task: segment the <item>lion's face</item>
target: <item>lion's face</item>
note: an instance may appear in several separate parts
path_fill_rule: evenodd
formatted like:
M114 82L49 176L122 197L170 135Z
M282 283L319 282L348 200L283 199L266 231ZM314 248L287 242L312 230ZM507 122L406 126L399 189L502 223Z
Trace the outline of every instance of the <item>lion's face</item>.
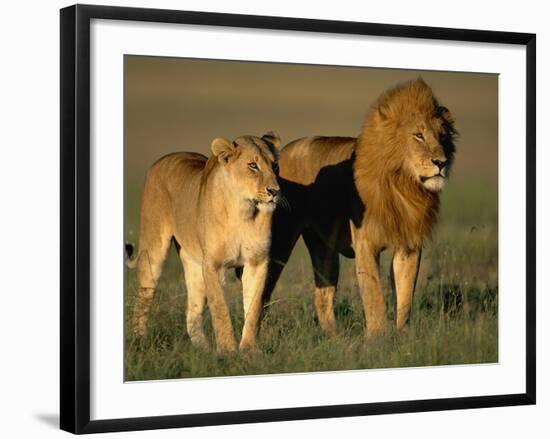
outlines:
M261 138L252 136L239 137L232 142L219 138L215 139L212 144L212 150L222 164L228 183L229 187L235 188L235 192L244 201L251 203L261 210L273 210L280 198L279 194L280 188L277 181L278 165L278 150L280 142L278 136L272 133L268 133Z
M437 192L442 190L448 177L454 150L450 141L448 127L444 117L437 115L435 117L423 118L419 117L413 119L404 127L405 159L405 166L408 171L418 183L430 191ZM438 112L447 112L443 107L439 107Z

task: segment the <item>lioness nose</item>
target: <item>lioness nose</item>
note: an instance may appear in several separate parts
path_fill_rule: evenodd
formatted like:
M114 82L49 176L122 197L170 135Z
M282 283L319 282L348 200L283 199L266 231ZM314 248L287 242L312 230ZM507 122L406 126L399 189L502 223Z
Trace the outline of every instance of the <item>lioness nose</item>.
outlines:
M432 160L433 163L438 167L440 171L446 166L447 162L447 160Z
M270 186L266 187L266 191L271 195L274 197L279 193L280 188L278 187L268 187Z

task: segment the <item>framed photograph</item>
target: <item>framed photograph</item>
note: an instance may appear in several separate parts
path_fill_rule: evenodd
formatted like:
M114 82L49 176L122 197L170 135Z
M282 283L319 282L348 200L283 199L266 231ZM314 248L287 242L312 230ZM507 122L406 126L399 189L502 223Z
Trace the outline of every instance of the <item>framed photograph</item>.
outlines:
M536 39L534 34L165 10L76 5L61 10L61 428L73 434L535 404L535 65Z

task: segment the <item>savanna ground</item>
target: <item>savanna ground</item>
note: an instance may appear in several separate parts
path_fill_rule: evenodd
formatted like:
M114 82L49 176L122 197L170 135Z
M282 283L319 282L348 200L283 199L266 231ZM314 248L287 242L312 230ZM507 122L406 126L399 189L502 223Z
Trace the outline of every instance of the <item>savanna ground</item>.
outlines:
M303 243L299 242L277 286L262 322L260 352L220 356L193 347L186 333L185 322L186 294L181 266L174 250L170 252L150 314L148 334L144 340L137 340L132 334L131 316L137 285L135 271L126 270L125 313L125 378L129 381L179 378L404 367L498 362L498 217L497 188L492 179L464 178L450 181L442 195L441 220L436 229L433 240L425 246L413 307L409 331L402 336L393 335L366 341L363 334L364 318L354 271L354 261L341 257L341 273L335 304L338 334L330 338L323 335L316 320L313 302L313 277L308 255ZM240 336L243 320L241 285L232 272L227 275L227 294L236 335ZM387 302L391 300L389 285L389 255L385 254L382 260L382 279ZM214 345L210 316L206 310L206 331ZM137 223L128 222L129 235L136 237ZM137 212L137 198L129 203L133 212ZM392 307L388 305L388 317L392 319Z

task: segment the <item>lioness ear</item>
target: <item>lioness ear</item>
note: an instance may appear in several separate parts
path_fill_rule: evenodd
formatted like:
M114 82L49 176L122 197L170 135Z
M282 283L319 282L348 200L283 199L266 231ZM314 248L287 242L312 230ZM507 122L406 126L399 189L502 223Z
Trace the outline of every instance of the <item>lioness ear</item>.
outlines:
M213 140L211 144L211 149L214 156L217 157L219 162L223 164L227 163L229 161L230 157L234 155L236 151L235 146L231 142L224 138L218 137Z
M274 146L279 151L281 147L281 143L279 135L271 131L269 131L261 138L265 141L269 143Z

